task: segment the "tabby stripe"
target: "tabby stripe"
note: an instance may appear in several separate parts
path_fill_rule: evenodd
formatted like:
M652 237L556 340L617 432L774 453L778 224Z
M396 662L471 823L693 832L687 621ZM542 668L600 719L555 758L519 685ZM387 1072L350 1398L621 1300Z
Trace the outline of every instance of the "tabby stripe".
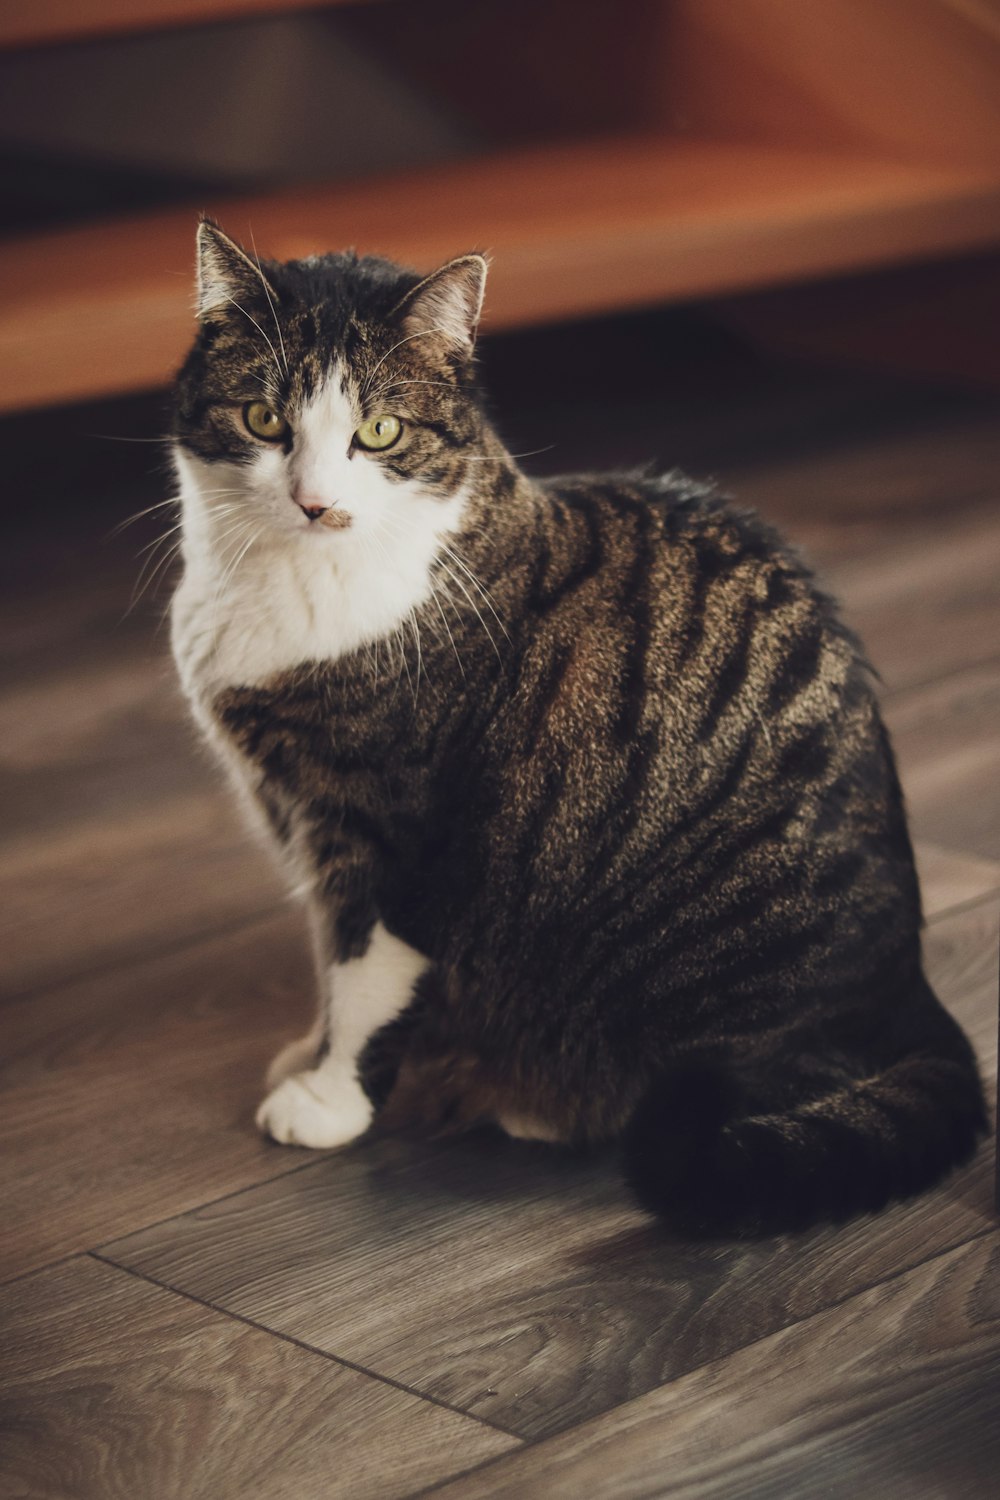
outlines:
M803 733L783 747L776 766L776 773L779 778L816 784L828 768L833 754L833 747L830 743L828 725L820 722L811 726Z
M775 715L815 679L825 642L823 625L817 614L811 614L804 627L792 639L789 647L775 668L775 674L768 691L767 708L770 714Z
M712 586L723 572L722 559L718 551L703 549L691 549L689 564L690 595L683 612L685 624L676 663L678 669L682 669L695 657L704 639L708 596Z
M708 705L697 730L697 738L702 743L707 742L715 732L721 717L745 682L747 665L751 648L755 643L755 632L753 625L755 613L753 601L748 599L744 604L741 616L730 626L736 638L723 665L718 669L715 682Z
M531 706L531 716L526 725L521 753L529 760L536 752L539 740L568 669L575 655L575 642L570 642L559 645L552 654L552 667L536 693Z
M528 600L529 607L537 614L543 615L549 612L562 600L598 572L604 561L603 545L597 504L592 497L581 495L573 495L568 508L582 517L586 532L586 542L582 553L575 565L549 586L545 588L545 577L551 565L551 555L547 548L542 555L542 571L536 575Z
M623 587L623 618L632 620L633 630L628 647L620 692L622 701L615 722L615 732L621 741L629 743L637 732L646 698L646 667L652 632L652 611L650 593L653 553L651 537L652 519L647 510L637 512L637 534L634 541L634 557Z

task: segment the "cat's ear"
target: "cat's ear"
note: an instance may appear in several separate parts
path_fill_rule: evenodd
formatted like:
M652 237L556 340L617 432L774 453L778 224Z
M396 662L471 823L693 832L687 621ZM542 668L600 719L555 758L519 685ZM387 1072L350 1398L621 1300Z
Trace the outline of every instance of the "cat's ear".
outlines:
M397 312L403 314L403 327L407 335L436 332L466 356L472 353L482 307L488 263L482 255L470 254L451 261L420 282L400 303Z
M197 314L203 320L221 317L232 305L260 295L262 287L267 297L273 301L278 300L256 258L252 258L211 220L206 218L199 223L197 234Z

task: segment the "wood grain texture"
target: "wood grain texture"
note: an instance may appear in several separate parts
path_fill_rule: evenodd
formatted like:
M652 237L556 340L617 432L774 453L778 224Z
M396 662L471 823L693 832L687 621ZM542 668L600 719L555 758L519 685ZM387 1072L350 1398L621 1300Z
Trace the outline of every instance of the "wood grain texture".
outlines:
M992 1223L992 1163L985 1152L932 1194L847 1226L751 1244L699 1246L672 1241L633 1207L612 1159L603 1163L485 1136L428 1145L406 1138L361 1145L286 1178L108 1246L109 1257L226 1308L534 1438L558 1431L665 1382L980 1233ZM1000 901L941 919L927 935L929 968L942 996L973 1034L992 1073L995 1068L996 932Z
M514 1439L133 1278L91 1258L82 1258L0 1290L0 1320L5 1328L0 1375L3 1493L13 1500L180 1500L320 1500L390 1500L513 1447Z
M967 513L945 519L931 547L925 538L898 528L889 549L876 547L863 558L830 570L827 581L841 600L852 627L860 634L889 697L962 668L995 662L1000 655L1000 640L995 625L1000 616L1000 474L987 513Z
M850 1500L859 1495L926 1500L974 1500L994 1493L1000 1452L1000 1237L995 1232L848 1300L572 1431L432 1490L439 1500L595 1500L652 1500L657 1497L763 1500Z
M995 793L1000 781L1000 661L955 673L898 697L886 705L886 719L894 739L914 837L940 842L989 859L1000 859L1000 800Z
M0 1097L6 1146L0 1159L0 1199L4 1204L4 1231L0 1244L0 1276L11 1276L204 1201L297 1168L306 1157L269 1148L252 1126L268 1057L297 1029L304 1030L310 1013L312 977L301 918L289 911L244 929L140 963L21 998L0 1007Z
M26 656L12 655L0 694L0 905L5 913L6 938L0 953L0 998L116 963L125 962L273 909L283 894L271 862L247 835L215 771L197 745L162 637L153 643L137 631L117 636L112 627L127 602L129 562L118 588L119 609L74 618L54 606L63 630L62 640L37 640ZM21 608L20 621L44 618L46 602Z

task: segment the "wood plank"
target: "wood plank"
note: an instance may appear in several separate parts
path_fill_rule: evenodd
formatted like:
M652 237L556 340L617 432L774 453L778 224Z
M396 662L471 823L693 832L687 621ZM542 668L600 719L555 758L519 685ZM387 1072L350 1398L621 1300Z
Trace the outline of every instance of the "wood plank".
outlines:
M251 1121L268 1059L292 1033L305 1030L311 1013L312 975L301 918L290 910L257 924L142 963L20 998L0 1007L0 1082L5 1138L0 1174L5 1223L0 1249L0 1277L11 1276L152 1221L297 1168L307 1157L275 1151L259 1137Z
M288 1177L105 1247L110 1258L242 1315L534 1438L565 1429L973 1237L992 1224L992 1159L986 1151L932 1194L842 1227L750 1244L695 1245L670 1239L631 1205L612 1160L602 1162L485 1136L428 1144L404 1137L359 1145ZM927 935L928 964L939 991L972 1032L991 1073L995 1070L998 901L942 919Z
M931 545L926 537L908 536L905 527L886 546L830 571L829 584L842 602L847 620L861 637L889 695L952 672L996 660L1000 652L1000 502L1000 480L988 511L943 518Z
M998 161L1000 101L996 86L1000 39L995 0L881 0L876 7L853 0L742 0L738 6L723 0L674 0L669 10L671 47L663 107L685 111L691 128L773 139L865 142L889 154L926 159Z
M477 244L495 251L486 325L495 329L755 286L991 245L1000 240L1000 182L993 167L927 166L851 153L677 138L655 133L532 147L397 177L214 204L231 234L249 235L266 255L288 259L353 243L423 268ZM164 384L177 364L189 335L194 206L140 218L6 241L0 249L0 275L7 294L0 320L0 410Z
M990 859L1000 858L1000 801L995 794L1000 781L1000 662L975 667L898 696L886 704L886 718L895 744L915 838L939 842Z
M0 15L0 47L22 47L62 43L80 38L178 26L185 26L293 11L301 11L344 3L348 0L144 0L141 6L122 7L116 0L6 0Z
M0 1378L0 1422L4 1431L4 1494L33 1500L184 1496L186 1500L307 1500L311 1497L383 1500L402 1496L515 1446L514 1439L129 1276L86 1257L0 1290L0 1321L4 1328L4 1355Z
M434 1489L437 1500L597 1500L714 1497L851 1500L858 1495L906 1496L913 1500L984 1496L994 1492L1000 1453L1000 1235L993 1233L787 1329L561 1436L522 1451Z
M56 654L65 657L51 673L37 669L0 691L0 856L0 894L9 930L0 961L0 993L8 995L136 957L246 919L278 904L284 893L268 855L251 840L207 757L199 751L162 644L155 655L144 641L117 647L113 635L88 651L66 652L57 641Z
M1000 894L1000 862L985 860L928 842L916 843L915 853L923 900L925 918L931 923L954 908L979 901L985 896Z
M64 828L1 843L0 894L7 934L0 958L0 1002L148 957L245 924L277 910L286 897L268 856L251 840L221 787L152 799L148 811L117 808L76 817ZM138 798L145 788L139 779L133 787ZM72 793L72 780L61 788Z

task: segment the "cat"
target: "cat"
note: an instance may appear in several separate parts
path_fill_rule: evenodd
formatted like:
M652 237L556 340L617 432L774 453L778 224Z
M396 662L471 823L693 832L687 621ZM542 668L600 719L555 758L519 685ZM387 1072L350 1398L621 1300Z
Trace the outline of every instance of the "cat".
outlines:
M278 1142L332 1149L364 1134L403 1076L440 1095L459 1118L496 1121L509 1135L582 1146L617 1141L639 1202L686 1233L751 1235L841 1219L927 1187L972 1153L986 1118L973 1050L921 973L919 892L896 769L861 648L798 555L764 522L675 471L529 479L485 417L473 361L487 262L469 253L422 277L379 258L336 253L283 264L258 260L206 219L198 227L198 335L176 382L174 453L181 505L183 573L171 606L174 658L195 719L307 906L320 992L315 1027L275 1058L256 1123Z

